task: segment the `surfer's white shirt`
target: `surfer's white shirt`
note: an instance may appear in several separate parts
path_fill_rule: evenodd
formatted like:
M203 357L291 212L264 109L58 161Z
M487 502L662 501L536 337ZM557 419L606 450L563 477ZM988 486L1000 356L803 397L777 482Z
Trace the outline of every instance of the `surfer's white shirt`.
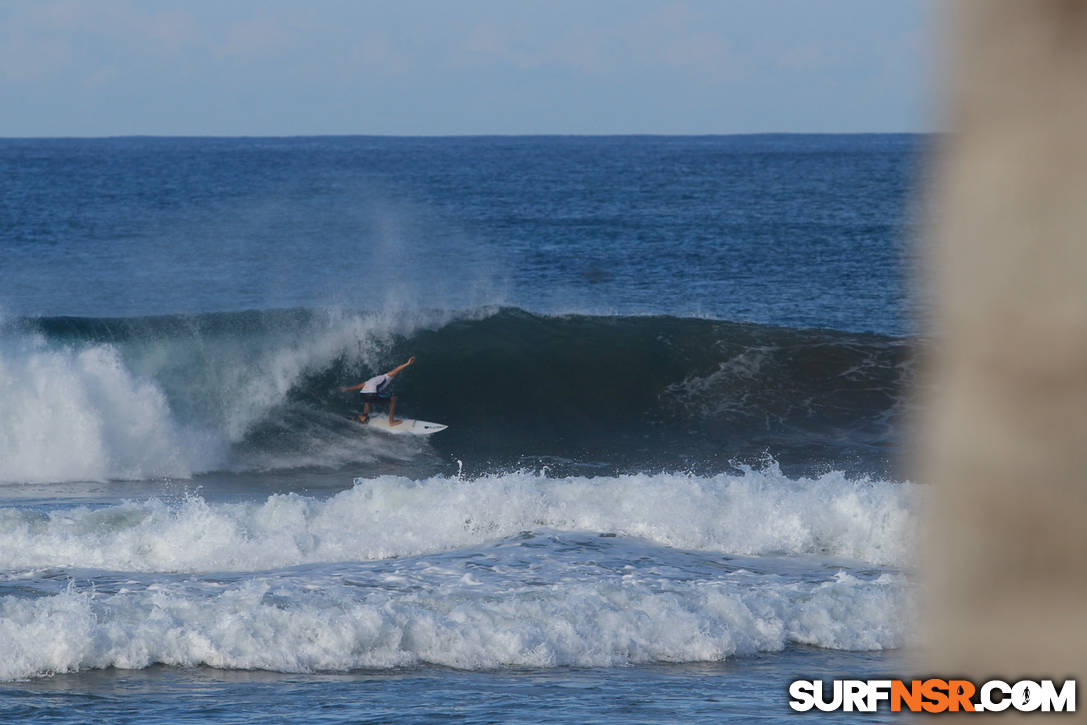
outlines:
M360 390L360 394L379 394L387 388L391 380L390 376L386 374L381 374L368 379Z

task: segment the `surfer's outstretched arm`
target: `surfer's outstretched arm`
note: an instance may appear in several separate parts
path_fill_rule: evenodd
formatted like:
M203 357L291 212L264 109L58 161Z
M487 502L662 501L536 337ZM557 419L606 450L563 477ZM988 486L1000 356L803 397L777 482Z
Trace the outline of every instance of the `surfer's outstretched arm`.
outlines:
M395 376L404 369L413 364L415 360L414 356L411 356L406 362L398 366L391 370L386 373L390 378Z
M414 363L415 359L413 355L404 363L385 373L389 377L393 377L395 376L404 369ZM347 387L343 387L339 388L340 392L347 392L361 389L367 384L364 382L359 384Z

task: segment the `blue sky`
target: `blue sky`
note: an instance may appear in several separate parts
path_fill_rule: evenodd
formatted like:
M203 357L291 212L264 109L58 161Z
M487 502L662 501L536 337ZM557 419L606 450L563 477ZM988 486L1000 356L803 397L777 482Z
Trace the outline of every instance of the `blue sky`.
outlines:
M0 136L400 134L568 134L934 131L931 88L934 16L924 0L383 0L258 0L3 0L0 11Z

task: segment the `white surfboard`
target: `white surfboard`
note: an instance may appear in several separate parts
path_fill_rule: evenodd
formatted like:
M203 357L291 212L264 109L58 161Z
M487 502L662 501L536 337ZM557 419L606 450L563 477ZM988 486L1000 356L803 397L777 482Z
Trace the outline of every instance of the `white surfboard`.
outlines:
M407 418L399 419L403 422L390 427L387 415L377 415L371 414L367 423L360 424L364 427L382 431L386 433L401 435L429 435L443 430L448 427L443 424Z

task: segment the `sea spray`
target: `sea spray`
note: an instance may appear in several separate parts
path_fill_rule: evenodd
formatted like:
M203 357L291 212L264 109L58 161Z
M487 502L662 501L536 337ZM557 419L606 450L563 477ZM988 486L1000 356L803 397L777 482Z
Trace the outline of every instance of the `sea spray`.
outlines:
M177 422L160 387L153 381L131 373L114 347L104 344L50 346L41 335L15 337L0 337L0 482L38 482L116 478L188 477L195 471L210 469L223 464L225 449L207 430Z

